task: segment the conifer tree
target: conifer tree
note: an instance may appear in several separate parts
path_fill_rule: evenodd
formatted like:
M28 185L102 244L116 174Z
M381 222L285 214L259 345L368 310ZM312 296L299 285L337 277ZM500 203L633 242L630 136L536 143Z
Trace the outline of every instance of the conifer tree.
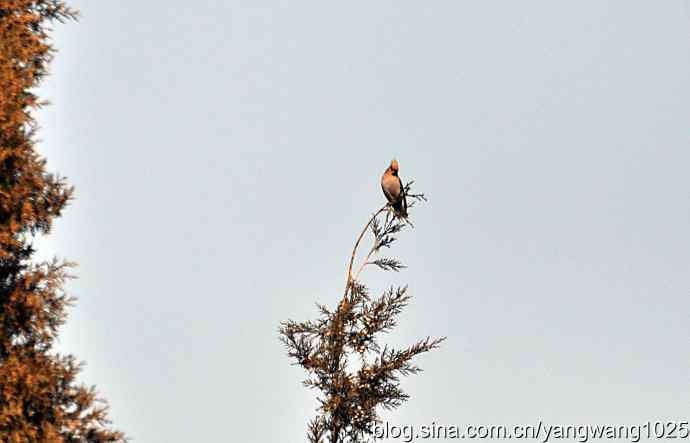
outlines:
M385 205L374 213L357 238L349 261L345 290L338 306L332 310L323 305L317 305L319 316L316 320L298 322L288 320L281 323L279 334L290 358L309 373L303 385L320 391L318 415L309 423L307 437L310 443L359 443L373 434L373 426L381 421L376 408L393 409L398 407L410 397L400 388L399 377L417 373L422 370L410 361L416 356L436 348L445 338L432 339L428 337L404 349L396 349L378 344L378 335L389 332L397 326L397 317L410 300L406 287L391 287L378 297L371 297L367 288L358 278L365 266L374 266L386 271L398 271L405 266L395 258L377 257L378 253L390 247L399 232L410 224L408 220L397 217L391 205ZM369 229L373 237L373 244L359 265L354 269L358 248ZM404 187L404 194L411 201L407 209L413 208L415 202L426 200L423 194L411 194L411 182Z
M34 263L32 241L38 235L48 234L52 223L72 197L72 190L62 178L46 172L46 162L35 151L36 122L31 113L43 104L35 94L35 89L45 77L54 51L48 32L50 24L77 18L75 12L58 0L0 0L0 441L10 443L77 443L124 442L124 435L108 428L107 405L98 398L94 390L77 383L76 378L81 366L72 355L59 355L52 350L59 326L65 321L67 308L72 300L62 291L70 263L54 261L46 263Z

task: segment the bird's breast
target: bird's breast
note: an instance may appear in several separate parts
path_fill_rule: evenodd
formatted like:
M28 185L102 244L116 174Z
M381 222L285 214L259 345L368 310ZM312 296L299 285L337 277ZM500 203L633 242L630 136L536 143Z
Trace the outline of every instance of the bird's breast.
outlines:
M383 190L394 198L398 198L400 194L400 183L397 177L390 175L385 175L382 179L382 186Z

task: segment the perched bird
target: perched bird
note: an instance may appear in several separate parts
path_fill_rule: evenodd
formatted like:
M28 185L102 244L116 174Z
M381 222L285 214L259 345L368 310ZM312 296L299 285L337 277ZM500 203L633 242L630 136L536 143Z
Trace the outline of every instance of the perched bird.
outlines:
M383 192L390 204L393 208L396 215L403 218L407 218L407 203L403 185L401 180L398 175L399 167L397 160L393 159L381 178L381 184Z

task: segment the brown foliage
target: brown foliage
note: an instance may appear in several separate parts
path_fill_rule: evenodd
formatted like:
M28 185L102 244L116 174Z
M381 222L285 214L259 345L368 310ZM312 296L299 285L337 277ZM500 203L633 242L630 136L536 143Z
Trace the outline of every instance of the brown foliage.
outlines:
M54 51L50 43L47 24L76 18L76 14L61 1L49 0L0 0L0 441L10 443L123 442L123 434L108 429L107 410L105 403L98 399L93 389L75 383L80 368L74 357L55 354L51 349L59 327L65 320L65 310L71 300L61 291L70 263L53 262L36 264L29 262L34 252L31 241L35 235L49 233L52 222L71 198L72 190L63 179L46 172L45 162L34 150L35 121L30 113L42 104L33 91L45 76Z
M406 287L389 288L380 297L372 298L358 277L365 266L374 265L385 271L398 271L404 266L395 258L372 258L384 248L388 248L397 239L393 236L410 223L394 216L391 207L387 205L378 210L365 226L356 241L348 267L346 288L343 297L335 310L331 311L326 306L318 305L320 315L316 320L299 322L289 320L281 323L279 332L289 357L309 373L303 385L320 390L318 416L310 422L307 435L310 443L332 443L359 442L372 433L372 427L379 419L376 408L395 409L410 397L400 389L399 377L417 373L422 370L410 362L414 357L438 347L445 338L434 339L426 338L401 351L378 344L377 334L389 332L397 326L397 317L410 300ZM369 229L374 237L373 245L357 270L353 272L353 266L359 245ZM405 188L405 195L414 201L425 200L423 194L410 194L410 182ZM359 361L359 370L349 370L348 365L354 358Z

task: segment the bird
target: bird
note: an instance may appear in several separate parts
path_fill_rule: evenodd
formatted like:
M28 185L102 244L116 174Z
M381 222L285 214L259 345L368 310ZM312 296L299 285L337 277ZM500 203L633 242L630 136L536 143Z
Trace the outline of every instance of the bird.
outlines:
M407 218L407 204L404 187L400 178L398 175L399 169L399 165L397 160L393 159L381 178L381 186L384 194L394 211L396 216L403 218Z

